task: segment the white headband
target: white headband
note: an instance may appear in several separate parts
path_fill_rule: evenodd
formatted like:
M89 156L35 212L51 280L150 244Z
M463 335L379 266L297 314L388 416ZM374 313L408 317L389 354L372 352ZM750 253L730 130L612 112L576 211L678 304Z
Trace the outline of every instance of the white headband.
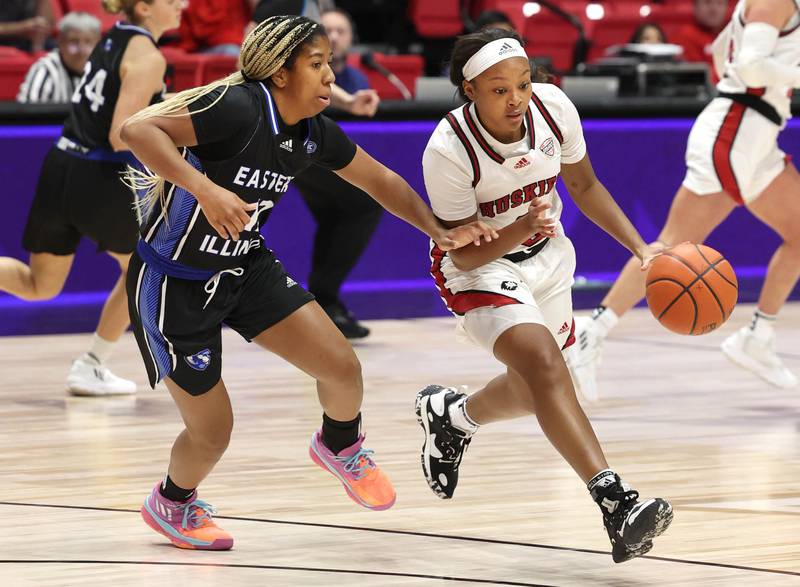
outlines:
M500 38L485 45L466 62L462 69L465 80L470 81L492 66L506 59L514 57L519 57L528 58L526 52L518 41L512 38Z

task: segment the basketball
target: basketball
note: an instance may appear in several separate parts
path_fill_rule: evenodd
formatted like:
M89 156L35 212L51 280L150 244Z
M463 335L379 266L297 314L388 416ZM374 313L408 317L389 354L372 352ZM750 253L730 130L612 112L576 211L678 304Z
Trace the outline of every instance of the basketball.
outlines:
M646 297L649 308L658 321L669 330L682 335L702 335L713 331L726 322L733 310L738 297L738 282L731 264L717 251L707 246L688 243L684 243L673 248L659 256L653 261L647 275Z

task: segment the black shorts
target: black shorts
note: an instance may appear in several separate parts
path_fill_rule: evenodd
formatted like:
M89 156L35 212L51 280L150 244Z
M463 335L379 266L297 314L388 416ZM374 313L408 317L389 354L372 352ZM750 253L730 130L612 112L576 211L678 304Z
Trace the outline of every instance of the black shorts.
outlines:
M224 323L249 341L315 298L287 275L282 265L268 249L258 249L245 257L242 276L226 273L221 274L216 291L210 300L205 281L192 281L166 276L142 261L137 252L132 256L127 276L128 301L133 330L144 361L151 386L167 376L191 395L200 395L208 391L220 380L222 363L221 328Z
M81 237L85 236L96 242L99 251L108 251L124 254L132 253L138 238L138 226L133 204L133 193L121 180L120 174L125 170L122 163L82 159L53 147L48 153L44 161L23 237L23 248L32 253L49 253L59 255L73 254L76 250Z

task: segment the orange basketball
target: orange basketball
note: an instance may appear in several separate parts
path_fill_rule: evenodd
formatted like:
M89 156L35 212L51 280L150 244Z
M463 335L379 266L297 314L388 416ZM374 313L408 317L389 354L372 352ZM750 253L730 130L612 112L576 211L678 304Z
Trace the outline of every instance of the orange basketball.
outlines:
M646 295L648 306L653 314L663 326L676 333L686 335L702 335L717 329L730 317L738 298L738 282L732 266L718 251L706 246L687 243L676 246L655 259L648 270Z

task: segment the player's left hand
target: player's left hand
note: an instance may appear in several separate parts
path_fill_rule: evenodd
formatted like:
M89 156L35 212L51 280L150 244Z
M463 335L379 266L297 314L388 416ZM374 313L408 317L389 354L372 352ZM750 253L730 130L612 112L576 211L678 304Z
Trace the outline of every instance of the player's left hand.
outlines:
M446 251L460 248L470 244L480 246L481 238L488 242L499 237L497 231L482 221L475 221L464 225L444 230L434 240L441 250Z
M664 252L668 247L662 243L656 242L652 244L646 245L636 253L641 262L641 270L644 271L648 270L653 260Z
M353 94L353 98L349 105L349 112L354 115L372 117L376 114L380 99L376 91L372 89L365 89L357 91Z

